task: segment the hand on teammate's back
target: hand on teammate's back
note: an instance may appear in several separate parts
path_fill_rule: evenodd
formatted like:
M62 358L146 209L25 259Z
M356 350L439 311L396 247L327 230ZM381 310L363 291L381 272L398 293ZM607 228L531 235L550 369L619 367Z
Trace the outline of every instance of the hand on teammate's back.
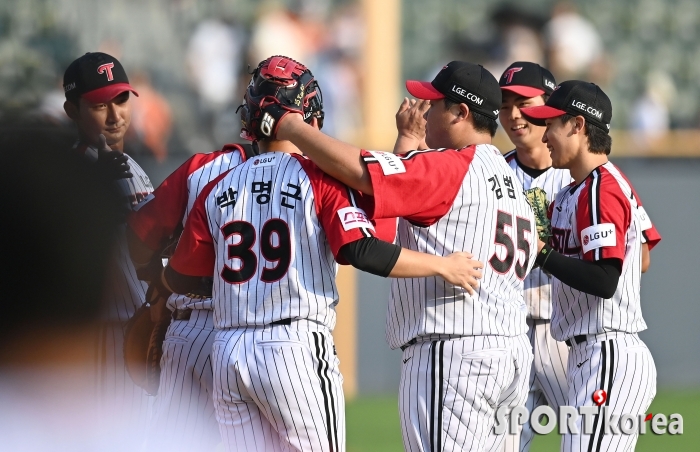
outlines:
M117 150L113 150L107 145L105 136L100 133L98 140L98 144L97 148L98 152L98 157L97 164L100 169L108 178L117 180L120 179L124 179L133 177L128 164L128 156Z
M474 290L479 286L478 280L482 275L481 269L483 268L483 264L479 261L471 259L473 255L467 252L456 252L444 257L443 261L444 265L441 274L442 278L454 285L464 288L470 294L474 294Z

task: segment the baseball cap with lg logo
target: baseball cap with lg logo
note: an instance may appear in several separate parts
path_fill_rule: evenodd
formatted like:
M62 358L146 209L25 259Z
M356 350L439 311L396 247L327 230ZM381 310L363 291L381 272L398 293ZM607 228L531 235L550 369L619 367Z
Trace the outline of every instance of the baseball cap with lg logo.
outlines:
M69 65L64 74L63 83L66 98L75 103L81 96L93 103L107 102L124 92L129 91L138 96L138 94L130 84L124 68L117 59L107 54L99 52L87 53L75 60Z
M568 114L575 116L582 116L591 124L601 129L606 133L609 133L612 114L612 106L609 98L596 84L577 80L573 80L560 83L545 104L541 106L522 108L521 112L532 123L538 125L545 125L544 120Z
M406 81L406 88L411 95L419 99L434 100L446 98L454 102L467 104L471 109L495 120L500 109L502 97L498 82L492 74L480 65L458 61L452 61L441 69L432 82L412 80Z

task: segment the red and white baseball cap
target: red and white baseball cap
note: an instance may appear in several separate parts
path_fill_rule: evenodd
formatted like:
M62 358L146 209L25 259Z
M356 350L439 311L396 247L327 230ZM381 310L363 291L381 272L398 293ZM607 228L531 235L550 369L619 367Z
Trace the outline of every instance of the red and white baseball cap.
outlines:
M124 68L117 59L107 54L99 52L87 53L75 60L69 65L64 74L63 83L66 99L76 101L81 97L93 103L108 102L124 92L132 92L138 97L137 91L130 84Z
M502 90L512 91L521 96L528 98L536 97L544 94L551 95L556 87L556 83L554 78L550 71L535 63L529 62L515 62L508 67L503 73L499 81L499 85Z

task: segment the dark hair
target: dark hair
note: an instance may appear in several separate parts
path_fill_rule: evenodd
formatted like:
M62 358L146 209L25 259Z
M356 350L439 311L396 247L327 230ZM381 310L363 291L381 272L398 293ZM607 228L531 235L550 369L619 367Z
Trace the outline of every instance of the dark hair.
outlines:
M495 136L498 126L497 121L486 116L471 109L470 108L470 113L475 131L482 133L488 133L491 137ZM446 98L444 98L445 109L448 110L459 103L450 100Z
M584 134L587 136L589 144L589 152L596 154L601 154L610 155L612 144L612 137L606 132L600 128L586 121L584 129ZM569 114L565 114L560 117L562 123L566 123L575 118L575 116Z
M66 97L66 100L72 104L78 109L80 109L80 96L75 96L71 95Z

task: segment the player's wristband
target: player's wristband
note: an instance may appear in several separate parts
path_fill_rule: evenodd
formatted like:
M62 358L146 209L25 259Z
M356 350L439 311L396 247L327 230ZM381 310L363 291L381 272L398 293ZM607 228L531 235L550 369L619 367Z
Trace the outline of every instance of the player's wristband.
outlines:
M553 252L554 251L549 244L545 244L539 253L537 254L535 262L535 266L537 266L544 269L545 264Z

